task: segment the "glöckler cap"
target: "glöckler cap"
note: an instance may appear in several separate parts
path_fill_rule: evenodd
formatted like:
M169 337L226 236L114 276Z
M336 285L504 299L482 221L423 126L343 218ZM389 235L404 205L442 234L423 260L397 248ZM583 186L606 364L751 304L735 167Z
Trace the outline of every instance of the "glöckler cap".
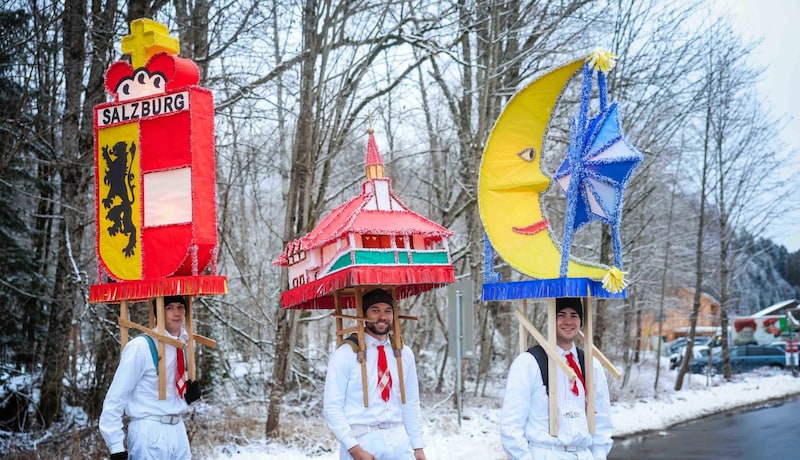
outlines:
M179 303L183 305L186 313L189 309L189 305L187 301L185 296L177 295L172 295L168 296L164 296L164 307L172 303ZM152 303L153 307L153 312L156 317L157 315L157 308L156 299L153 299Z
M184 296L177 295L173 295L171 296L165 296L164 299L164 305L166 306L172 303L180 303L184 305L185 308L187 305L187 303Z
M562 310L566 308L570 308L574 309L577 313L580 319L582 326L583 320L583 307L581 299L578 297L563 297L559 298L556 298L556 315Z
M369 307L375 304L380 303L385 303L393 307L394 307L392 296L386 291L382 289L378 288L370 291L363 295L362 300L362 306L363 312L366 312Z

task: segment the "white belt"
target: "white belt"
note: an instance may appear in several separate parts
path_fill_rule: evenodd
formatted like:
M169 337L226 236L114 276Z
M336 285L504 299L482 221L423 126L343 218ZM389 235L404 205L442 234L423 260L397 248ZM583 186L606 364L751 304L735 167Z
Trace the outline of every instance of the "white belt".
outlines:
M354 437L358 437L362 435L373 431L385 429L391 429L401 427L403 424L400 422L382 422L375 425L371 425L355 424L351 425L351 435Z
M148 416L133 418L132 417L132 421L144 420L148 420L157 421L164 424L175 425L179 423L182 420L180 415L164 415L160 416L156 415L152 415Z
M574 452L578 452L589 449L587 447L575 446L563 445L551 444L531 443L532 446L542 449L557 451Z

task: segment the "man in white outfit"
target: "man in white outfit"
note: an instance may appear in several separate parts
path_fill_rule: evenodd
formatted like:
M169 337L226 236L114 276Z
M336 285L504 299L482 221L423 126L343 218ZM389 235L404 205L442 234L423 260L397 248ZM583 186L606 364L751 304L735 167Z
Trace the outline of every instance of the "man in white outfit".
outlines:
M133 460L181 460L192 459L189 444L182 416L187 410L189 404L199 398L201 392L199 382L187 380L185 356L177 356L184 351L165 343L166 375L166 400L159 400L158 370L147 339L143 334L131 340L122 351L119 365L104 401L99 423L99 428L111 454L111 460L124 460L129 458ZM186 343L188 338L184 325L187 304L182 296L168 296L164 298L165 308L165 329L168 336ZM123 425L123 413L130 417L126 451ZM177 376L180 363L182 368L181 376Z
M393 299L389 293L381 289L376 289L364 294L362 305L365 317L366 363L369 407L364 407L361 367L353 348L347 343L338 347L330 357L327 370L324 395L324 417L340 443L340 459L345 460L425 460L418 380L414 356L409 347L403 345L401 353L405 384L406 404L401 403L398 368L389 335L393 328Z
M605 460L613 445L610 412L610 399L605 372L597 359L593 360L595 399L595 435L589 432L586 414L586 392L581 378L576 378L573 384L561 368L557 367L558 436L551 436L549 432L549 404L547 392L537 360L531 352L524 352L515 359L509 370L501 416L501 439L504 450L511 459L518 460ZM577 363L578 359L574 340L579 333L583 315L583 306L580 298L557 298L556 303L556 344L562 360L568 355Z

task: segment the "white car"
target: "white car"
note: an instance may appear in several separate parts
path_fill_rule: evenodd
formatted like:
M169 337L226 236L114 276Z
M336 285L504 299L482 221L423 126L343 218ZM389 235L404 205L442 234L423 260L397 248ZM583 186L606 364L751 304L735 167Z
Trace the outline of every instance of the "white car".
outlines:
M695 345L693 348L693 355L692 360L694 361L703 359L707 360L710 349L707 345ZM686 347L681 347L678 352L674 353L670 356L670 370L675 369L681 366L686 350Z

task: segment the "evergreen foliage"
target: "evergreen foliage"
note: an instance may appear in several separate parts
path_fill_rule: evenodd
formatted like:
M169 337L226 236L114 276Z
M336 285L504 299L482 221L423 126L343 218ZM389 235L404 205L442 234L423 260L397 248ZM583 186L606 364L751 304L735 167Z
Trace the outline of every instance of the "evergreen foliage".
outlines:
M20 84L14 71L24 59L24 45L30 17L22 11L0 11L0 261L0 336L2 360L18 365L33 361L29 345L32 334L43 334L42 330L32 325L43 322L42 318L35 320L41 285L32 249L34 232L29 211L35 195L34 160L40 147L31 134L33 117L28 108L28 102L33 90Z

